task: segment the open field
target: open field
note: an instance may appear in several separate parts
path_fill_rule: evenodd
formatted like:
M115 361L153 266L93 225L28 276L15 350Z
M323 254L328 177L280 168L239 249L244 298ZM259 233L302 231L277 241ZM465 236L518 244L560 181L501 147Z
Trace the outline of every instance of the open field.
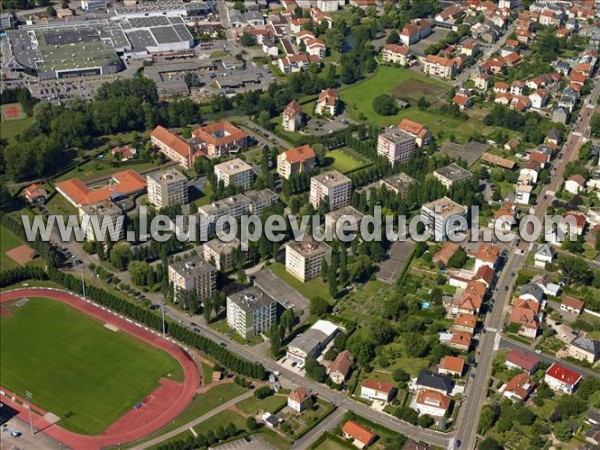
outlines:
M99 322L58 301L35 297L19 308L15 305L5 307L12 316L0 318L2 361L0 372L3 386L21 395L27 390L33 392L33 403L61 417L60 426L73 432L85 434L99 434L157 387L161 378L167 377L177 381L182 380L183 370L179 363L167 353L152 347L122 332L111 331Z
M259 399L252 397L244 400L236 405L240 410L248 414L255 414L260 411L267 411L274 413L284 407L287 403L287 395L279 394L275 394L263 399Z
M21 134L26 129L35 123L35 119L33 117L17 120L12 120L2 123L1 128L0 138L7 140L9 144L16 143L16 137Z
M77 215L78 213L76 208L60 193L57 193L47 202L46 207L52 214L57 215L65 215L63 216L72 215Z
M328 169L334 169L344 173L348 173L367 166L371 164L368 160L357 154L347 149L336 149L326 153L324 165Z

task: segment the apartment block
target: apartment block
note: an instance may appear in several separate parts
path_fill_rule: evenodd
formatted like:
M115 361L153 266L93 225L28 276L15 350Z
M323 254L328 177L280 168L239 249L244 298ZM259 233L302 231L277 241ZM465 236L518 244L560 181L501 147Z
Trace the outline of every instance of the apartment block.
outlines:
M203 255L204 259L213 265L216 269L220 271L229 269L233 267L233 254L239 248L241 244L239 239L235 238L232 241L226 242L219 239L213 239L203 244ZM246 256L249 252L241 252L242 257Z
M244 290L228 296L226 312L228 326L234 330L244 338L249 339L261 333L269 331L272 326L276 321L277 302L269 295L257 286L253 286Z
M192 166L193 154L194 152L192 146L186 141L172 133L167 129L159 125L151 132L151 143L157 147L168 158L179 163L183 167L189 170Z
M278 155L277 162L278 174L283 178L288 179L292 176L302 173L310 172L314 167L316 160L316 156L310 145L303 145L303 146L288 150Z
M159 172L150 174L147 177L148 201L157 208L163 208L175 205L182 205L188 202L187 178L174 168Z
M379 135L378 140L377 151L378 155L387 158L392 166L405 163L409 160L410 156L416 147L416 141L415 137L408 133L397 128L391 128Z
M310 195L309 200L314 209L318 209L323 199L327 198L329 202L329 206L330 212L350 204L352 193L352 180L336 170L320 174L311 178Z
M467 230L466 217L467 219L467 208L456 203L447 197L444 197L422 206L421 213L425 224L427 228L433 235L437 241L446 240L449 234Z
M214 166L214 172L219 182L222 181L226 187L231 185L243 188L245 190L250 189L254 180L254 173L251 166L239 158L221 163Z
M198 128L192 132L192 141L196 147L210 158L215 158L232 153L237 153L247 147L248 136L244 131L228 122L222 121Z
M110 232L111 228L115 230L115 235L121 240L124 236L123 217L122 210L114 203L109 198L95 203L79 206L79 215L85 236L88 241L105 241L112 237ZM103 227L106 231L104 238L96 235L95 227L99 232ZM105 223L105 227L101 226Z
M288 242L285 246L285 265L288 272L301 281L306 282L321 275L321 267L323 259L329 259L331 250L325 243L316 241L310 236L301 241Z
M175 302L180 301L182 296L187 292L195 290L200 301L212 297L216 291L216 278L217 272L215 268L199 256L193 256L183 261L174 262L168 266L168 274L169 282L173 285Z

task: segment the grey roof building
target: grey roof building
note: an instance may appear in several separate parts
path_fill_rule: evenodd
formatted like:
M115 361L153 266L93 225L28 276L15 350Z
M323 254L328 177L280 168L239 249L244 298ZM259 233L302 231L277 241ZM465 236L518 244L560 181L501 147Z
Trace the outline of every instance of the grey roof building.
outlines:
M427 371L421 371L418 376L415 384L418 389L424 388L440 392L446 394L452 391L454 386L454 382L448 377L443 375L437 375Z
M540 304L543 299L544 293L542 289L539 285L532 283L528 283L521 288L520 293L521 298L525 296L530 296L534 299Z

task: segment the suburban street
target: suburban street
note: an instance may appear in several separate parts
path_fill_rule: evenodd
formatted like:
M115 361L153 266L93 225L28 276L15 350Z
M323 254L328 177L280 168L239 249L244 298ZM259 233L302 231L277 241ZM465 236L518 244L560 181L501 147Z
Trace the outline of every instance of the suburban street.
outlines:
M487 381L491 373L491 369L495 347L496 334L501 332L503 324L504 312L508 305L513 281L512 272L516 273L525 261L530 250L531 246L524 255L518 255L513 247L510 252L504 270L497 283L498 293L493 296L496 302L495 309L486 318L486 328L490 330L480 338L478 368L474 379L468 383L465 396L458 419L458 428L456 439L461 441L461 448L471 449L475 447L477 426L481 409L485 401L487 388ZM579 115L580 119L570 132L563 146L563 158L555 163L555 171L548 186L543 188L535 206L535 216L542 221L552 200L551 196L542 195L548 190L556 192L563 181L563 174L567 163L577 158L581 146L584 142L584 136L589 130L589 125L593 109L585 105L595 105L600 93L600 83L596 80L594 87L586 99ZM518 346L514 341L505 341L506 345ZM581 373L585 373L585 369L572 367ZM530 347L522 346L530 351Z
M307 448L317 440L324 432L331 431L341 420L347 411L343 408L339 408L333 412L301 438L292 445L291 450L302 450Z

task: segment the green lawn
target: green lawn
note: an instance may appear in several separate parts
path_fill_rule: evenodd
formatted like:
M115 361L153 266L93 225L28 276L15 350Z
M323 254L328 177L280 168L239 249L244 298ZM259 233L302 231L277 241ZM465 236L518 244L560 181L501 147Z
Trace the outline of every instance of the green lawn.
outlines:
M79 215L77 210L61 193L56 193L48 202L46 206L47 208L52 214L57 215L69 216L70 215Z
M275 394L263 399L259 399L252 397L244 400L236 405L239 409L248 414L254 414L260 411L267 411L274 413L287 404L287 395Z
M309 299L316 296L324 298L331 302L333 299L329 293L328 286L323 282L321 278L316 278L304 283L303 283L287 272L284 265L280 263L273 263L267 267L271 271L285 282L298 291L304 296Z
M24 132L23 131L35 123L35 119L32 117L24 119L18 120L12 120L1 123L1 129L0 138L7 140L9 144L16 143L16 137Z
M5 252L26 243L19 238L19 237L3 226L0 229L0 271L8 270L16 267L19 265L6 255ZM45 266L45 259L38 257L26 265Z
M349 443L342 444L328 437L322 442L315 447L311 447L316 450L347 450L355 448Z
M156 166L154 163L148 162L139 162L126 164L124 163L117 163L114 165L110 162L105 160L93 159L58 177L54 182L58 182L73 178L78 178L85 182L101 177L106 176L112 173L124 170L132 170L141 171L150 169Z
M324 166L327 166L327 169L334 169L344 173L348 173L367 166L371 164L369 161L353 152L346 149L337 149L326 153Z
M213 379L212 375L213 369L212 367L207 364L203 362L201 362L202 374L202 384L205 385L212 383Z
M60 426L74 432L86 434L99 434L158 386L160 378L167 377L181 381L183 374L182 367L173 357L122 332L111 331L93 319L60 302L48 299L34 298L21 307L9 306L12 317L1 317L1 356L0 375L3 386L23 396L26 390L33 392L33 403L61 417Z

